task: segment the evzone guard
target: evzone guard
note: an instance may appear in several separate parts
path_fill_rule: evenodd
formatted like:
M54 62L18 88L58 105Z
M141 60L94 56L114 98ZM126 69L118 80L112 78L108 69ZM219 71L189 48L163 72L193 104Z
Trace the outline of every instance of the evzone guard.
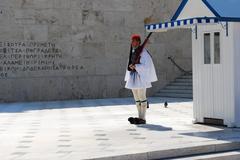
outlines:
M147 88L151 88L152 87L151 83L157 81L157 78L155 68L150 54L145 47L146 44L148 40L152 33L150 33L141 46L141 39L140 35L136 34L132 35L131 38L131 43L129 59L128 65L125 77L126 84L124 88L131 89L136 103L138 113L138 117L132 117L128 118L128 121L132 124L146 124L146 111L148 104L146 93Z

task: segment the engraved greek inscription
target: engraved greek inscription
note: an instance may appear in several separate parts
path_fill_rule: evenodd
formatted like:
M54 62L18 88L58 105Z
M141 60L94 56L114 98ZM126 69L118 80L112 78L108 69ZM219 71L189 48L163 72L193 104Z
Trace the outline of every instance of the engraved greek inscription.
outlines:
M27 72L32 72L32 73L36 72L41 74L45 76L51 76L51 74L57 75L53 71L61 71L67 70L68 71L79 70L81 67L78 66L78 64L73 64L69 65L68 63L64 63L66 57L64 57L62 52L60 48L57 48L55 43L47 42L18 42L4 41L0 41L0 78L14 78L21 77L22 73ZM31 78L31 74L23 74L27 75ZM50 71L52 72L45 72ZM56 73L62 73L58 72Z

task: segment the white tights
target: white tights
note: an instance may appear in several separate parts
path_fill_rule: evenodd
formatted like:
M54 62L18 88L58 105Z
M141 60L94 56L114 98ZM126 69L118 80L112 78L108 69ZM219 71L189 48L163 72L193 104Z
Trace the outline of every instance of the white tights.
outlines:
M138 110L138 114L139 118L146 120L146 115L147 103L146 92L146 88L144 89L132 89L133 95L136 102L136 105Z

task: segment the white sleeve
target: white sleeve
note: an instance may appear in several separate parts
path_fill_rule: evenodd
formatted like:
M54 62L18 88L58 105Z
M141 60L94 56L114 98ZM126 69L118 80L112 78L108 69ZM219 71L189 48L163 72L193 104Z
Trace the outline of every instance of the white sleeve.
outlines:
M148 82L152 82L157 81L157 77L154 65L151 57L145 49L142 54L142 56L140 60L140 64L136 64L135 66L136 66L135 68L138 73L142 79L143 80Z
M134 66L136 66L135 68L137 72L138 72L140 76L142 75L146 75L144 74L148 73L150 66L149 68L150 58L151 58L147 52L146 54L146 50L144 50L141 56L140 63L141 64L137 64Z

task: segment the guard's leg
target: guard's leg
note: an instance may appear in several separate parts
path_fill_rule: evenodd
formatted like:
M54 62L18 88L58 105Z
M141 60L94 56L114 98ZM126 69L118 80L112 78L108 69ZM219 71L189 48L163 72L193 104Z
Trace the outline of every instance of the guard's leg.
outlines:
M141 101L141 119L146 120L146 114L147 104L147 100L143 100L145 101Z
M134 89L132 90L133 94L136 104L136 105L138 112L138 117L140 117L141 113L141 102L138 95L138 90L136 89ZM129 117L128 120L131 124L137 124L137 122L139 118Z
M139 97L141 102L141 108L140 106L141 110L140 108L141 112L140 110L141 114L140 119L144 120L145 122L146 120L146 116L147 102L146 93L146 89L140 89L138 92Z
M138 91L137 89L134 89L132 90L133 94L136 104L136 105L138 111L138 115L140 119L141 113L141 102L139 98Z

